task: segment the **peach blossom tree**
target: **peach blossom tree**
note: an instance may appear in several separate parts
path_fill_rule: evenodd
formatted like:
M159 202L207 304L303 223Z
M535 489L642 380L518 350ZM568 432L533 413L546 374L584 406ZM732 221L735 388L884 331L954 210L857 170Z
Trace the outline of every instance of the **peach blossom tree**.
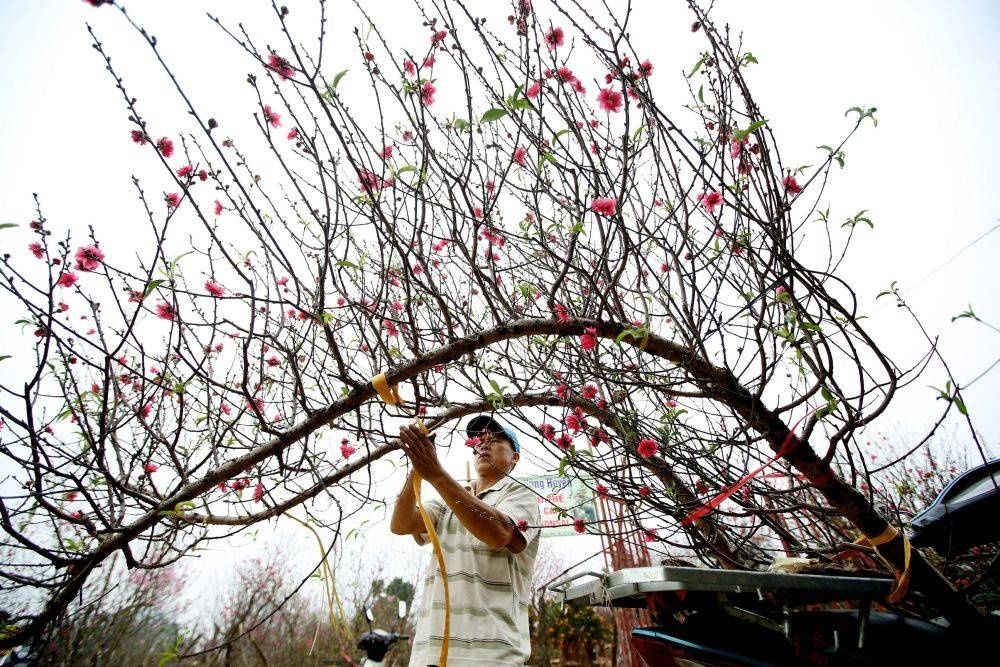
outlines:
M629 40L630 7L598 14L573 2L512 2L507 20L486 22L478 6L454 0L415 5L418 17L405 43L391 44L360 2L353 62L333 62L322 44L349 36L331 29L329 2L315 2L317 35L296 34L289 8L272 4L283 43L262 44L239 25L216 16L221 46L245 54L261 152L192 100L158 49L156 38L117 3L94 0L94 22L127 21L143 39L189 113L187 126L155 126L96 28L90 28L95 50L125 108L120 140L134 142L135 158L161 166L157 182L133 182L149 237L129 258L109 253L99 234L47 219L41 203L26 235L0 262L4 297L23 331L0 382L1 454L8 470L0 503L4 547L13 555L2 567L5 598L18 601L0 644L11 646L42 634L112 554L120 554L129 568L156 569L178 561L203 544L298 508L334 532L370 500L396 492L377 489L371 464L395 453L394 430L403 418L420 417L443 433L468 414L499 409L526 436L528 455L551 468L596 480L598 492L624 500L652 550L684 550L711 567L754 568L769 563L775 551L831 555L861 533L878 536L890 524L859 485L868 478L859 432L881 416L910 372L897 367L861 322L856 295L838 270L853 237L872 222L862 213L843 223L829 217L825 189L842 171L845 142L877 118L871 106L850 109L841 139L809 156L782 155L777 134L752 96L745 72L763 65L694 1L689 9L703 48L683 64L657 61L654 45ZM911 587L959 617L976 615L917 553ZM370 379L383 371L406 399L399 410L380 403ZM785 475L758 475L734 491L744 474L769 463ZM686 99L656 94L671 79L684 85ZM883 549L888 561L901 565L900 539ZM346 95L344 81L365 82L356 97ZM944 408L961 405L956 389ZM601 530L580 518L580 531Z

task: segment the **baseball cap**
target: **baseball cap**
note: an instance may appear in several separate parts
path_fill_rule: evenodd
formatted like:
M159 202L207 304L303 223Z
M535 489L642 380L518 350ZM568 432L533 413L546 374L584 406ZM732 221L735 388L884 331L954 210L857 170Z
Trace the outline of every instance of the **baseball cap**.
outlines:
M491 415L479 415L470 420L466 425L466 432L469 437L475 437L485 431L491 432L504 435L511 443L515 452L519 454L520 448L519 439L514 431L501 423Z

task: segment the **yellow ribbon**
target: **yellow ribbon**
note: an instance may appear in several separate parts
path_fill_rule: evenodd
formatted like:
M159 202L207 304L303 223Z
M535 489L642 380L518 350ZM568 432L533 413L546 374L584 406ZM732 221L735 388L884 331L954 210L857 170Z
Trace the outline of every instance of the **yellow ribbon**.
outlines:
M872 546L879 557L892 571L896 580L896 586L886 600L890 603L896 603L907 594L910 578L911 545L905 534L901 534L893 526L889 525L880 535L873 537L863 536L857 539L855 543L864 546ZM899 569L880 552L878 547L894 540L899 536L903 538L904 564L902 570Z
M425 529L430 537L442 576L445 603L444 616L443 640L438 662L439 667L446 667L450 636L450 600L448 580L443 551L433 522L423 506L421 498L421 485L422 479L417 472L413 470L412 481L412 486L418 509L424 524ZM397 387L389 385L384 372L373 377L371 382L379 396L387 405L398 405L402 403ZM415 424L425 434L430 433L421 419L417 418Z

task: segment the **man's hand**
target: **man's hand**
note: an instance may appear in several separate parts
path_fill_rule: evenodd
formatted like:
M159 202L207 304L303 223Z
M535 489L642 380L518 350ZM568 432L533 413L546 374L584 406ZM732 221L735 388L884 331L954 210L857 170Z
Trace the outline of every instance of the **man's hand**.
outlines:
M437 457L436 448L434 444L434 436L429 437L415 425L400 426L400 445L406 455L409 459L415 471L424 479L432 484L443 475L444 471Z

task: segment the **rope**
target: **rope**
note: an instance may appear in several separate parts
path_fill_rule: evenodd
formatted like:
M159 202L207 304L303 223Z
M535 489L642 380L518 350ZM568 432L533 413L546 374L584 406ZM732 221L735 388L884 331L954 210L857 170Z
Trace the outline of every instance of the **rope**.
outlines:
M887 598L888 603L896 603L907 594L910 578L911 545L905 534L901 534L898 530L889 524L886 529L879 535L874 537L862 536L854 542L862 546L872 546L879 557L893 573L896 580L896 586ZM903 537L904 563L901 571L879 551L878 547L887 544L898 537Z
M444 615L443 639L438 663L439 667L446 667L450 638L450 600L449 587L444 555L434 524L424 507L421 498L421 488L422 478L414 469L412 477L412 486L418 509L426 530L430 537L441 574L444 591L444 600L445 604ZM383 372L371 379L372 384L382 401L389 405L397 406L402 403L397 387L389 385ZM417 418L415 424L426 435L429 431L421 419Z

